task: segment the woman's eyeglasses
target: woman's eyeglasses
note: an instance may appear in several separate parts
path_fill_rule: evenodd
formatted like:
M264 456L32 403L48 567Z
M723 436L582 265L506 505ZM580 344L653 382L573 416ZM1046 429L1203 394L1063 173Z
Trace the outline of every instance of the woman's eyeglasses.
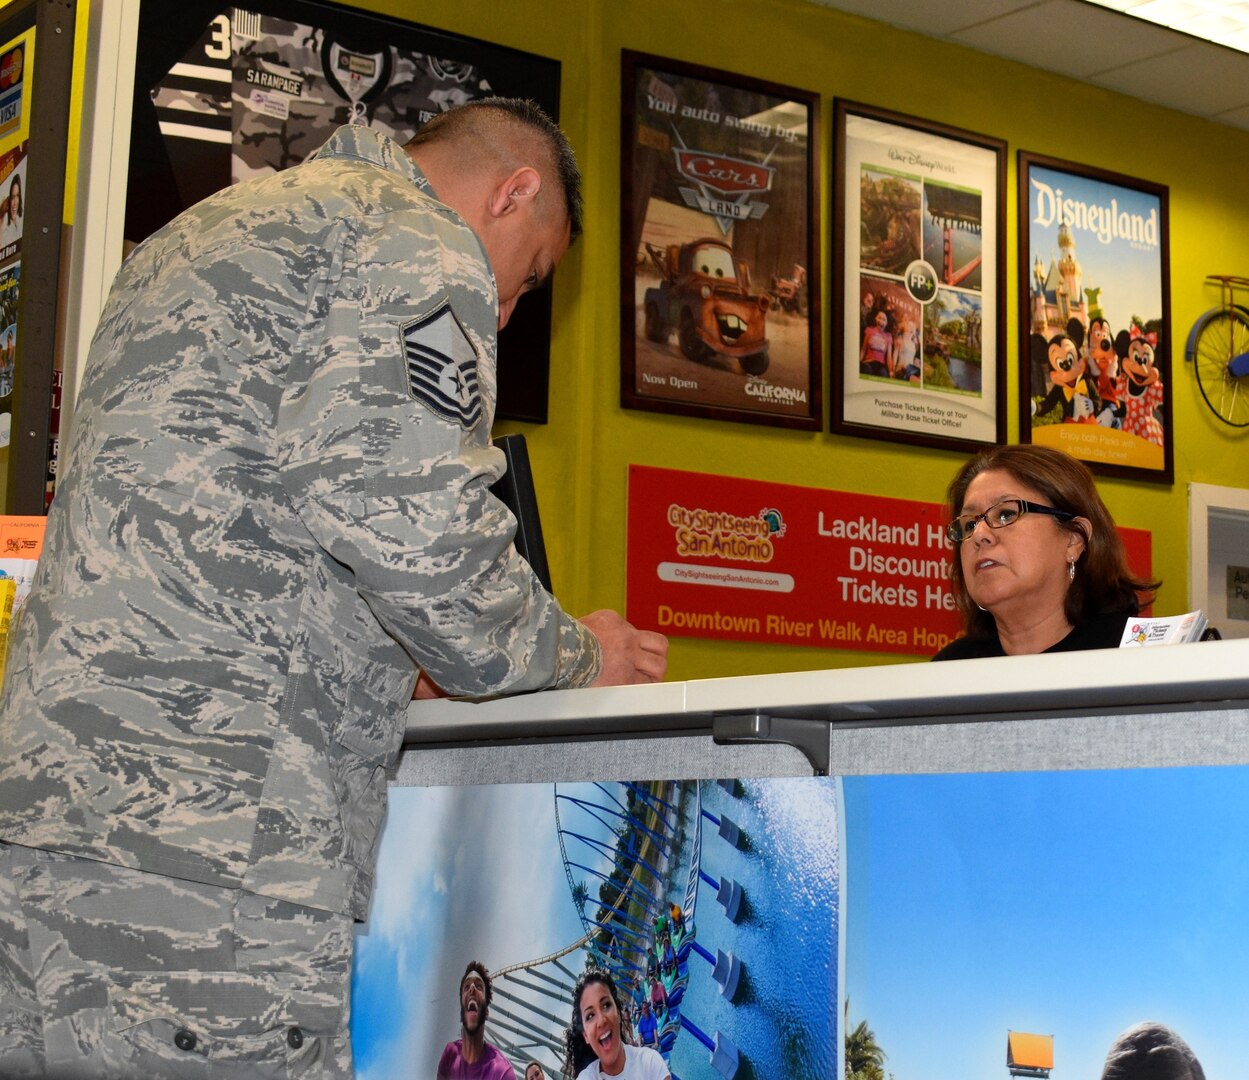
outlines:
M1027 513L1038 513L1052 516L1062 520L1070 520L1076 517L1074 513L1021 499L1004 499L992 505L979 515L962 515L950 522L946 531L951 541L957 545L970 536L982 520L989 528L996 529L1004 528L1014 523Z

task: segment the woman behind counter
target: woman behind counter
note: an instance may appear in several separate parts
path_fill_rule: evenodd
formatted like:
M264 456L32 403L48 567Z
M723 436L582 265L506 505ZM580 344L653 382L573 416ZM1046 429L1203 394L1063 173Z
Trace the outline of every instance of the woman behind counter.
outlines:
M1127 619L1151 601L1160 583L1139 579L1129 570L1124 545L1085 465L1061 452L1037 445L996 446L982 451L963 466L950 485L947 498L950 521L948 533L955 546L951 585L967 633L941 650L933 660L944 660L1118 647Z

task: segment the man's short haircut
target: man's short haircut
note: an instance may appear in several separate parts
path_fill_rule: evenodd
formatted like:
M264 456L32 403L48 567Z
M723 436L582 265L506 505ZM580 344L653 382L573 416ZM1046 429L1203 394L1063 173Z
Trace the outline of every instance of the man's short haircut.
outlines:
M481 978L484 984L485 1003L488 1007L492 999L492 982L488 971L483 963L478 960L472 960L468 964L461 978L459 986L463 989L464 982L470 973L476 972Z
M565 209L570 231L570 246L583 232L583 211L580 171L573 151L564 133L534 101L517 98L488 97L466 103L430 118L406 144L413 147L436 141L450 140L463 135L475 135L499 146L499 140L492 137L490 129L503 125L538 136L548 153L547 166L558 180L563 192Z
M1205 1080L1204 1070L1188 1044L1175 1032L1161 1023L1149 1021L1141 1023L1125 1031L1116 1039L1107 1056L1101 1080Z

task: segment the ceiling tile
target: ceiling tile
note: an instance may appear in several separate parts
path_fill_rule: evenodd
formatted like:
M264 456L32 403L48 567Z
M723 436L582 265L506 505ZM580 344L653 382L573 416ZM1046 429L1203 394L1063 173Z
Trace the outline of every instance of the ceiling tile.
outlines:
M1210 117L1249 103L1249 56L1205 42L1193 42L1186 47L1162 56L1087 76L1089 81L1116 91L1198 115Z
M956 3L941 3L930 0L813 0L813 2L997 55L1070 78L1081 79L1132 97L1244 128L1242 109L1249 105L1249 54L1218 46L1085 0L960 0ZM1218 9L1222 13L1249 8L1248 3L1222 1ZM1114 7L1141 7L1141 0L1107 0ZM1235 40L1249 47L1248 30ZM1191 4L1209 4L1216 0L1185 0Z
M1212 120L1249 131L1249 105L1210 116Z
M1116 67L1175 49L1188 40L1168 30L1075 0L1049 0L1045 3L1012 12L992 21L949 35L951 39L974 48L1019 60L1028 64L1075 78L1085 78L1107 67Z
M962 0L958 3L935 3L930 0L814 0L824 6L849 12L935 37L943 37L953 32L999 16L1004 12L1033 5L1037 0Z

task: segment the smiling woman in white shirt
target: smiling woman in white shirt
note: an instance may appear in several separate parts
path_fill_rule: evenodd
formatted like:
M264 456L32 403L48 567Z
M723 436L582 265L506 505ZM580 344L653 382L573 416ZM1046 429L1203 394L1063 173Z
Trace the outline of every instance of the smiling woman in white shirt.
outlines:
M613 980L605 970L591 968L586 970L575 985L572 1000L572 1021L565 1034L566 1055L562 1075L580 1080L600 1080L606 1076L620 1080L670 1080L670 1073L664 1058L652 1048L630 1045L622 1037L622 1013L620 1000Z

